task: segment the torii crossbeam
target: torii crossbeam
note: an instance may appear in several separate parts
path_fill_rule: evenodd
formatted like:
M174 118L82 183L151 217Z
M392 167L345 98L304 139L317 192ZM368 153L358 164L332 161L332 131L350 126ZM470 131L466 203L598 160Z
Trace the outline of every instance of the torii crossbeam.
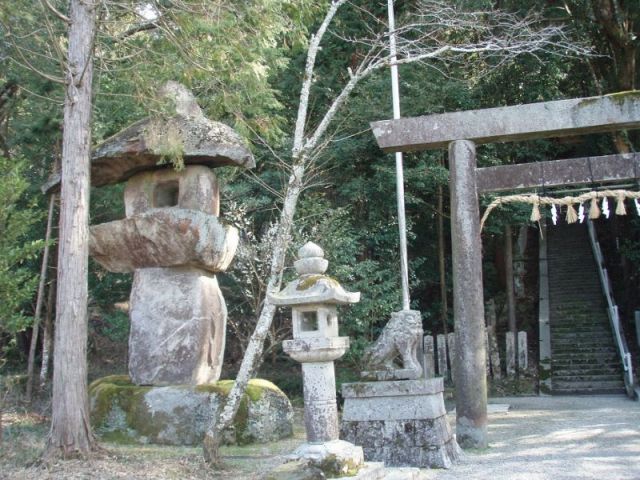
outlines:
M585 134L635 128L640 128L640 91L632 91L603 96L449 113L375 122L371 126L379 146L386 152L423 150L449 147L455 333L457 349L455 361L456 369L456 383L457 439L462 448L483 448L487 446L487 393L485 369L484 315L478 195L476 180L476 143L502 142Z

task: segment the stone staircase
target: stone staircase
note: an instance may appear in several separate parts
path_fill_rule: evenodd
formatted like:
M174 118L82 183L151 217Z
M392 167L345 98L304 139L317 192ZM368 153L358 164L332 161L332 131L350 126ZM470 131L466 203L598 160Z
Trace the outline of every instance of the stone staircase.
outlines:
M606 305L585 224L572 224L550 225L547 229L547 253L549 280L550 318L552 364L551 389L553 394L579 394L624 393L623 370L607 314Z

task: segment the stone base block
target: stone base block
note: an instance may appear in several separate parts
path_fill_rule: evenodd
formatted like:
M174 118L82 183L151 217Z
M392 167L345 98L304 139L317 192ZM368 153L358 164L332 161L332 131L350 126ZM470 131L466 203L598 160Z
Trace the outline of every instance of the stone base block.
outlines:
M358 473L364 463L363 447L352 445L354 444L341 440L333 440L331 441L317 444L311 443L306 443L302 445L293 453L292 458L297 460L300 459L308 460L312 465L320 469L327 478L332 478L346 476L351 477Z
M133 382L138 385L164 385L189 384L196 385L214 382L219 379L224 356L227 309L215 276L202 270L194 268L146 268L135 271L130 301L129 374Z
M109 376L95 381L89 387L91 423L96 433L106 440L129 443L150 443L172 445L196 445L201 444L212 417L218 414L222 402L231 390L234 382L230 379L200 386L179 385L159 387L133 385L127 376ZM290 437L293 433L293 409L286 395L273 384L265 380L255 379L250 381L233 425L225 434L224 442L228 444L264 443Z
M460 451L446 417L443 396L443 386L442 377L424 380L345 384L342 391L345 402L341 428L341 438L363 447L366 461L384 462L386 466L397 467L448 468L460 457Z

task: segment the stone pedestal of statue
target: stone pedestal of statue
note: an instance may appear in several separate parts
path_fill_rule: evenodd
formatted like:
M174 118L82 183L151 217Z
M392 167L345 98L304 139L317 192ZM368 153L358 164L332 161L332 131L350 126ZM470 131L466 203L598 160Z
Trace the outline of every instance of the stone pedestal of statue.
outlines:
M366 462L384 462L385 466L398 467L448 468L460 457L460 450L447 420L443 397L444 384L442 378L393 381L365 382L342 384L342 394L345 400L341 426L341 437L345 440L363 447Z

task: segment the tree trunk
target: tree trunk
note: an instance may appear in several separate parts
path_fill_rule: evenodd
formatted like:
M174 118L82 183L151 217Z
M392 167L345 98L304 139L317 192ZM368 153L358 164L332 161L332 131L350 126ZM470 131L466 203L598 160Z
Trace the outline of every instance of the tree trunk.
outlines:
M70 18L64 111L60 220L58 284L56 316L54 369L51 428L48 440L47 455L71 455L89 452L94 446L95 441L90 428L87 388L87 347L88 255L88 224L90 180L92 84L93 69L92 54L96 25L95 3L91 0L70 0Z
M33 380L33 375L35 359L35 352L37 347L39 332L39 326L41 318L42 306L44 302L45 288L49 259L49 246L51 237L52 223L55 201L55 194L51 194L49 200L49 205L45 239L45 245L43 254L41 270L39 282L32 334L28 358L26 394L26 401L30 404L32 397Z
M47 380L53 344L53 321L52 321L55 309L56 285L56 280L54 277L49 284L47 303L43 333L42 345L41 366L39 377L39 387L41 391L45 388ZM56 260L54 257L53 263L55 266Z
M265 298L261 313L248 345L239 371L232 389L221 413L215 422L210 425L205 435L203 447L204 458L208 463L219 464L219 449L223 432L233 421L250 378L254 375L259 363L264 346L264 342L269 330L275 311L275 306ZM290 241L290 234L298 198L302 189L305 170L301 159L294 168L287 187L284 203L279 222L277 235L271 259L271 265L269 281L267 289L267 293L277 293L280 288L286 254Z
M513 238L511 225L506 225L505 228L505 276L508 319L508 330L513 333L514 343L514 353L516 360L518 357L517 335L516 304L514 288L513 257Z
M444 336L448 334L448 300L446 280L446 265L444 229L444 213L443 190L443 186L439 184L437 192L437 217L438 252L439 266L440 287L441 309L440 313L443 331Z
M275 306L270 303L267 295L279 291L298 198L303 188L308 153L316 148L339 107L343 104L359 79L353 76L330 106L311 137L305 141L305 126L307 122L307 112L316 56L319 49L319 45L329 25L338 9L347 0L333 0L322 23L310 40L301 90L295 127L292 151L292 165L291 174L286 189L275 242L271 258L269 279L261 312L254 331L251 337L233 387L230 392L220 415L212 421L207 430L203 444L204 461L213 464L219 463L219 449L223 432L232 422L237 412L249 380L257 369L263 352L265 340L274 317Z
M505 254L504 258L505 266L505 277L508 317L508 330L516 335L517 329L515 302L514 282L513 263L513 238L511 225L506 225L504 234L505 246Z
M599 26L597 34L607 39L609 50L606 55L613 57L613 61L605 65L610 68L599 69L602 77L609 76L611 84L609 85L612 92L635 90L636 84L636 77L638 48L634 29L637 16L637 5L633 5L633 2L626 3L615 0L590 0L594 19ZM622 132L614 132L612 136L615 147L618 153L630 153L634 148L629 142L628 137Z

